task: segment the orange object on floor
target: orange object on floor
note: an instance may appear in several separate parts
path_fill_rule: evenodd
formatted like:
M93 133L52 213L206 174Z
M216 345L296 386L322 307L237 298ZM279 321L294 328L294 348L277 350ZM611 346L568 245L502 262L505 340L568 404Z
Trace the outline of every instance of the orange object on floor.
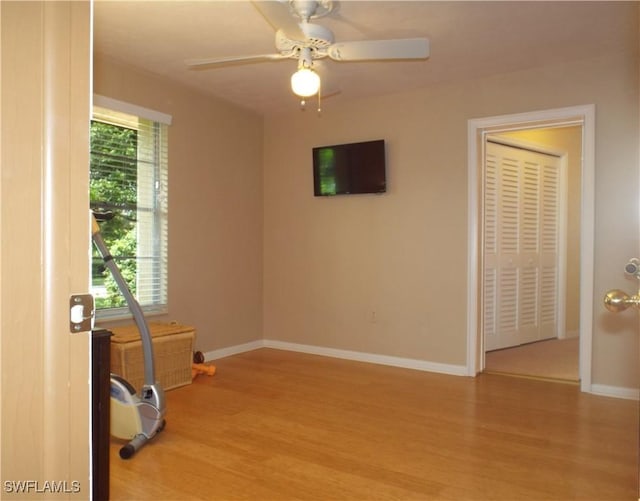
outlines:
M192 380L199 374L205 374L211 376L215 374L216 370L215 366L196 363L192 363Z

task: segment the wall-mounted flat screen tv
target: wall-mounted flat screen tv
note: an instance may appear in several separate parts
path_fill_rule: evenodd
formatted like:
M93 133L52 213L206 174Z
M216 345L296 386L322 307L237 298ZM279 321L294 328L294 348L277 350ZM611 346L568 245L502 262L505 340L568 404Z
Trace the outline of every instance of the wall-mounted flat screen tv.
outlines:
M328 196L350 194L381 193L386 192L386 168L385 145L384 139L371 141L318 147L313 148L314 196Z

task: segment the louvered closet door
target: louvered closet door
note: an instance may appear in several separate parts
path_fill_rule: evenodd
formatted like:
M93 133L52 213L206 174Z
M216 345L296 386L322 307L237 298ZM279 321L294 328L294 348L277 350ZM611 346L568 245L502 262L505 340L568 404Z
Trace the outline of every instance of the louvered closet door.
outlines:
M483 323L486 351L499 349L557 336L558 246L559 232L560 182L560 159L554 156L488 142L486 152L486 165L484 195L484 240Z

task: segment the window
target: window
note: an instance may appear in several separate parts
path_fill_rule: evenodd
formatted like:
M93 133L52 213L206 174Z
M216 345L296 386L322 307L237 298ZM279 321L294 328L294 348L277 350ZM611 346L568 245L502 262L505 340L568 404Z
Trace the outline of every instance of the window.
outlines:
M167 149L169 116L157 112L95 95L90 135L90 204L92 210L112 212L114 216L111 220L100 223L103 238L122 274L146 314L166 313L168 304L167 246L168 242L168 153ZM92 262L92 279L91 290L96 302L97 317L102 320L129 316L129 309L115 282L106 268L98 251L94 247Z

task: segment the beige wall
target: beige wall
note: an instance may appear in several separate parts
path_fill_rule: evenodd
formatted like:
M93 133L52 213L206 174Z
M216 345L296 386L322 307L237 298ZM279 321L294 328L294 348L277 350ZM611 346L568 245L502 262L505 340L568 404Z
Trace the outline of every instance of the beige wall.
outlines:
M326 101L321 119L309 112L269 117L265 123L264 338L460 365L466 364L467 209L467 123L469 119L594 103L596 107L596 201L593 383L631 388L638 387L638 348L637 321L633 313L613 319L603 308L601 299L609 287L633 288L621 271L628 258L638 254L638 60L636 39L629 53L486 78L475 81L436 86L411 93L338 106ZM313 198L310 149L314 146L384 137L387 142L389 191L386 195ZM295 138L280 133L282 129L296 131Z
M197 327L196 348L205 352L262 338L262 117L190 90L158 77L96 56L94 64L94 93L170 114L173 118L169 133L169 290L170 313L157 320L173 320Z
M516 139L551 149L566 154L567 169L566 216L566 261L564 266L566 270L565 319L564 332L560 332L561 337L574 337L579 335L580 325L580 242L581 199L582 137L582 127L571 126L565 127L532 129L501 133L499 136Z

